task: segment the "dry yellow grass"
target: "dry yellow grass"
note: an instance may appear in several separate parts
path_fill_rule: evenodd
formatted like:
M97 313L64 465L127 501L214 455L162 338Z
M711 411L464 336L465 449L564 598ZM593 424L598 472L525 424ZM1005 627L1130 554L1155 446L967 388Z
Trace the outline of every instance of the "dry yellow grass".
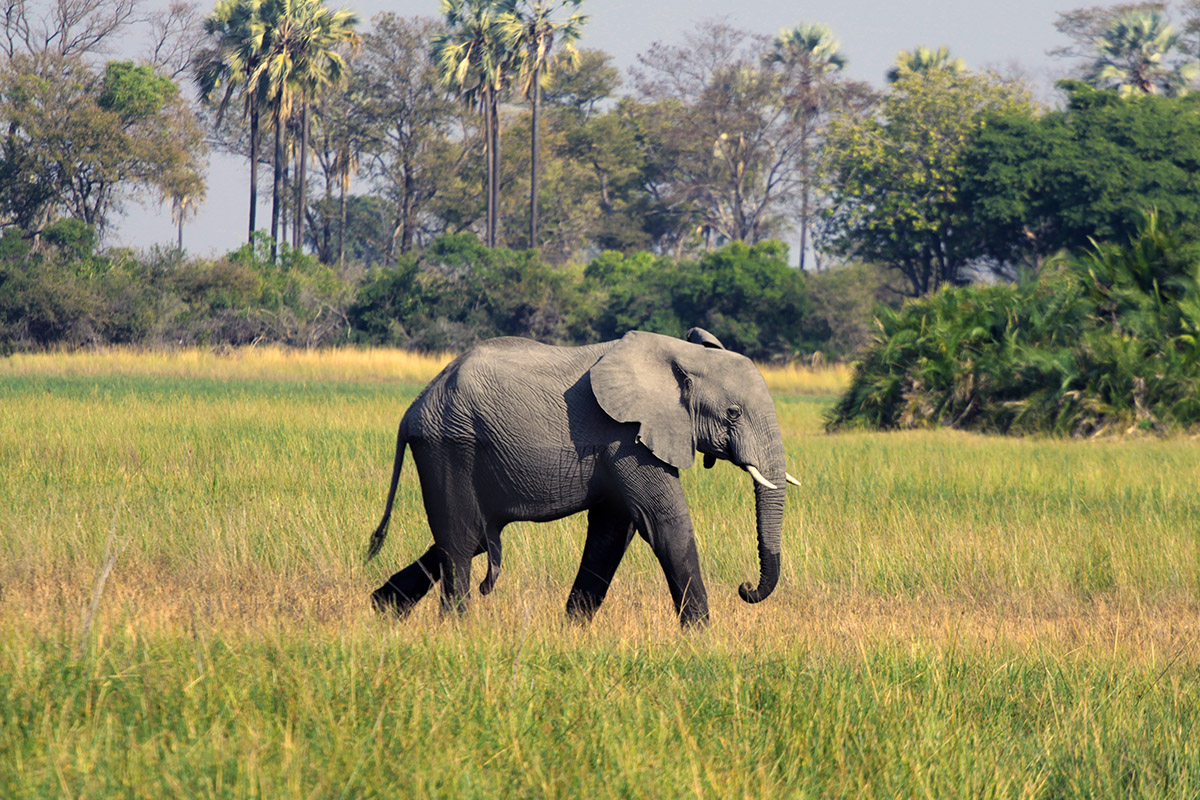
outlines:
M453 354L422 354L400 349L376 348L339 348L308 350L263 346L239 348L195 348L160 350L141 350L116 347L66 352L20 353L0 360L0 377L59 376L93 377L134 376L236 380L254 379L300 381L393 381L413 383L427 382L453 358ZM771 391L816 395L837 394L849 383L849 367L837 363L813 368L795 364L780 367L759 365Z
M176 568L157 569L148 563L118 564L105 584L90 632L99 647L123 636L150 640L203 635L233 641L282 636L330 640L347 637L368 640L384 633L401 641L420 642L431 630L455 639L495 638L515 644L527 639L564 648L601 643L619 650L682 644L700 653L747 656L804 651L854 661L865 651L884 649L927 653L952 650L1001 658L1108 659L1151 667L1200 667L1200 615L1195 604L1180 600L1149 604L1118 597L1087 601L1071 596L1008 596L989 603L934 594L904 597L810 587L802 591L782 591L765 606L747 607L728 586L710 585L713 621L703 633L681 636L655 564L636 553L624 567L603 609L588 628L567 623L562 611L571 576L536 576L509 571L492 597L472 599L473 605L461 619L442 615L435 591L403 622L379 616L368 607L366 590L374 583L363 568L326 569L283 576L255 570L181 572ZM11 643L54 635L74 644L82 633L101 564L92 568L7 571L0 636Z
M355 381L426 382L453 358L448 354L426 355L398 349L372 349L340 348L316 350L287 349L275 346L238 348L196 348L161 350L138 350L118 347L57 353L22 353L0 360L0 377L57 376L93 377L132 376L234 380L256 379L269 380L350 382Z

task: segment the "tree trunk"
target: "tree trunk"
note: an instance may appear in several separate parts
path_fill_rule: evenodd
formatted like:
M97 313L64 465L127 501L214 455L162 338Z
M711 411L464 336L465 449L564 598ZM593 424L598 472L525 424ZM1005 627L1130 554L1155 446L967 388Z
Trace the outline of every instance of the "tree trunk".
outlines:
M332 238L331 223L331 214L333 199L332 183L333 179L333 173L331 169L325 171L325 187L323 207L323 212L321 216L321 257L323 262L327 264L332 261L332 254L330 248Z
M277 104L273 114L274 126L273 192L271 232L271 258L274 263L276 259L282 196L283 189L282 184L284 161L283 130L282 107Z
M259 127L259 112L256 98L251 94L249 114L250 118L250 197L248 242L253 244L253 236L256 225L257 198Z
M295 224L293 235L293 246L298 252L303 248L303 219L306 202L306 188L307 156L309 132L309 107L307 101L302 104L301 119L301 140L299 156L296 171L296 183L297 181Z
M499 240L501 221L499 202L499 187L501 176L502 159L499 108L499 92L493 92L491 101L492 133L494 142L492 159L493 163L494 175L491 184L493 215L493 233L491 247L499 247Z
M285 133L284 160L282 177L280 223L280 243L291 245L290 234L291 216L289 207L290 203L291 167L290 157L287 151L288 144L286 130Z
M404 190L401 207L402 213L402 224L400 240L400 254L409 253L412 245L414 221L413 200L413 171L410 165L404 168Z
M347 205L346 194L348 179L348 172L344 173L340 183L338 245L338 257L339 269L344 269L345 247L345 234L347 215Z
M800 244L799 267L801 271L805 270L809 220L810 194L810 179L809 154L806 142L802 141L801 146L801 208L800 231Z
M539 126L541 93L541 88L539 76L535 76L532 103L530 199L530 216L529 239L528 247L532 249L538 247L538 193L540 166L539 150L540 130Z
M496 172L494 166L494 143L492 133L491 88L485 88L483 98L484 133L485 137L485 165L487 189L485 246L494 248L495 220L494 197L494 182Z

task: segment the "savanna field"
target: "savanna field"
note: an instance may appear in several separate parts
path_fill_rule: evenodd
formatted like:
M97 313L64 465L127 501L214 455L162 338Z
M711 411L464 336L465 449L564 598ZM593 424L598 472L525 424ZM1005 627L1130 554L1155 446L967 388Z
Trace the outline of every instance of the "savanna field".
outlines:
M767 371L799 489L788 489L781 585L765 603L749 607L735 588L757 574L751 480L728 464L684 474L714 618L705 631L680 632L661 571L644 542L636 538L596 621L585 629L565 622L563 608L583 548L583 517L505 530L505 569L492 596L474 595L465 618L443 618L434 595L403 622L374 614L368 593L425 549L429 536L411 458L402 477L390 537L376 561L363 562L367 539L382 513L400 415L443 362L390 351L18 354L0 363L0 797L354 797L1196 797L1200 792L1200 444L1195 437L999 438L948 430L825 434L822 418L848 380L846 371Z

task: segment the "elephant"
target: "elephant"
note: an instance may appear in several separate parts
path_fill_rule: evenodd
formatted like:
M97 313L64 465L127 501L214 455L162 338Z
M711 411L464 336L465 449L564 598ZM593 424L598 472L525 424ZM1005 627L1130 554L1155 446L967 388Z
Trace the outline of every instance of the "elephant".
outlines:
M587 510L587 531L580 567L567 601L567 616L586 623L597 612L635 531L649 543L664 572L679 621L685 626L708 621L709 609L688 508L679 473L690 466L699 450L707 468L724 459L747 471L755 483L759 570L758 584L743 583L738 592L747 603L758 603L772 593L778 581L785 481L799 484L785 469L782 435L764 378L750 359L725 349L714 335L695 327L683 339L633 330L618 340L578 347L553 346L511 336L480 342L458 357L427 385L404 414L398 430L393 469L384 514L369 543L368 560L378 553L386 537L406 447L412 449L434 545L372 593L374 608L403 616L441 579L443 609L463 610L468 600L472 557L487 553L487 575L478 589L486 596L494 587L501 565L501 531L513 521L549 521Z

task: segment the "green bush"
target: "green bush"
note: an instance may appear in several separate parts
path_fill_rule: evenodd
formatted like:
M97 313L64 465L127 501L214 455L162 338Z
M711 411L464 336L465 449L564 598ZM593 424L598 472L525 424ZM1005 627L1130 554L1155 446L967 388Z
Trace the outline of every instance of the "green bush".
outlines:
M552 343L575 342L579 337L582 278L576 272L544 263L536 252L486 248L470 233L439 237L418 260L407 256L394 268L380 270L370 275L359 289L347 315L358 341L375 344L395 344L426 350L460 350L475 341L496 336L525 336Z
M677 262L643 253L627 256L607 251L588 265L585 275L592 291L601 293L601 311L594 327L601 338L617 338L632 328L679 336L696 324L714 333L727 347L757 359L789 358L814 349L805 339L804 322L810 311L805 274L786 265L786 249L780 242L768 241L750 246L738 241L703 256L696 262Z
M1000 432L1085 435L1122 426L1149 430L1191 426L1200 422L1200 246L1161 228L1151 213L1128 245L1094 244L1089 252L1052 263L1039 278L1012 285L948 288L896 310L880 310L878 334L855 365L851 386L827 418L830 429L854 424L883 429L941 425Z
M0 239L0 345L4 350L112 343L127 344L238 345L262 341L309 347L345 342L394 345L425 350L460 350L481 339L511 334L559 344L583 344L622 336L633 328L680 336L695 324L709 329L731 348L758 359L782 359L802 355L848 337L812 316L806 275L786 265L786 250L780 243L731 244L691 262L647 254L602 253L588 265L553 265L536 252L486 248L471 234L444 235L419 254L402 256L395 266L375 269L358 278L341 276L313 257L280 244L273 259L270 240L259 233L253 242L218 259L185 259L173 250L140 254L114 249L97 252L93 228L65 219L45 230L38 247L10 228Z

